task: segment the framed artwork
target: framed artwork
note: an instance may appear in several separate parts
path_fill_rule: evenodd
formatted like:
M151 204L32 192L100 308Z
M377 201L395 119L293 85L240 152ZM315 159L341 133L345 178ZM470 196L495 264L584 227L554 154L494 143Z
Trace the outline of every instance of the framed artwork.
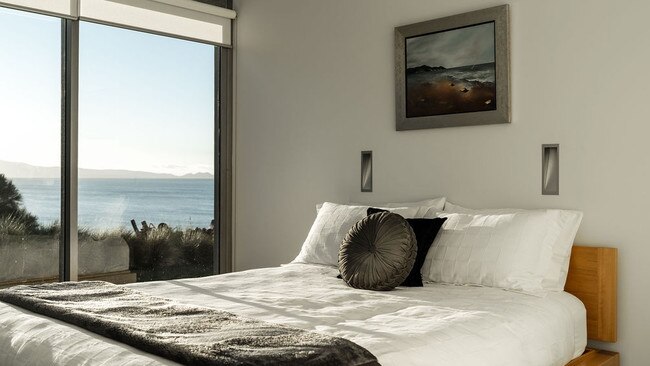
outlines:
M510 123L509 60L509 24L508 5L495 7L404 26L395 28L396 130L405 130L504 123Z

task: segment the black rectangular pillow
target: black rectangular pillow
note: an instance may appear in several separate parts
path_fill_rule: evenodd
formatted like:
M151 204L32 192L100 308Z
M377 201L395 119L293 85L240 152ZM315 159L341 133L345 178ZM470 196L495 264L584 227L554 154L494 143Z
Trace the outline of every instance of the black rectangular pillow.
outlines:
M409 275L401 285L402 286L413 287L422 287L423 285L421 271L423 265L429 249L446 218L413 218L405 220L409 223L415 234L417 242L417 256L413 267ZM370 207L367 211L367 215L388 211L386 210Z

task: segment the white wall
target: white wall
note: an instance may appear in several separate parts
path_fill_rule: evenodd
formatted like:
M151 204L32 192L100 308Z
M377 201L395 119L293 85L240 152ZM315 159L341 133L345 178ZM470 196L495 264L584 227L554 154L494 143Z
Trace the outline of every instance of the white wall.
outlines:
M640 365L650 363L650 348L646 344L650 336L650 247L648 240L650 193L650 42L650 27L646 26L650 1L562 0L511 0L512 124L396 132L394 126L393 27L501 4L497 1L465 0L446 1L438 0L242 0L237 3L236 120L236 270L275 265L290 261L297 253L315 215L314 205L321 201L363 201L404 200L446 195L451 201L473 207L553 207L582 209L585 214L577 243L619 247L619 343L605 346L622 352L623 365ZM541 146L544 142L561 144L560 196L541 196ZM374 193L361 193L359 188L361 150L374 150Z

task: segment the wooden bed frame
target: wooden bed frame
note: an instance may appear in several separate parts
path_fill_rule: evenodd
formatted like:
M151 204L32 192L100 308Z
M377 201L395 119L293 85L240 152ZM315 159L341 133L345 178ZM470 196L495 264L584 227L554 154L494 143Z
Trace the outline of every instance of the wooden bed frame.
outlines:
M616 342L617 338L617 248L579 246L575 245L572 250L567 280L565 290L580 299L585 305L587 316L587 333L588 339L606 342ZM583 355L570 362L567 366L614 366L619 365L619 355L616 353L591 349L587 349Z
M607 342L616 342L617 338L617 248L574 246L572 251L565 291L571 293L583 302L587 311L587 334L589 339Z

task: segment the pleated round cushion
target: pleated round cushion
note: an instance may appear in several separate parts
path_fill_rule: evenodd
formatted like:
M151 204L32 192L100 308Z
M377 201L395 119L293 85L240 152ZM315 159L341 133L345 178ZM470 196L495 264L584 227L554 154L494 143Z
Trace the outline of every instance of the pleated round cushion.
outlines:
M339 270L344 281L350 286L355 288L373 290L391 290L402 283L409 274L414 264L417 252L417 244L415 235L411 227L405 219L400 215L388 212L382 212L367 216L358 222L350 229L341 245L339 253Z

